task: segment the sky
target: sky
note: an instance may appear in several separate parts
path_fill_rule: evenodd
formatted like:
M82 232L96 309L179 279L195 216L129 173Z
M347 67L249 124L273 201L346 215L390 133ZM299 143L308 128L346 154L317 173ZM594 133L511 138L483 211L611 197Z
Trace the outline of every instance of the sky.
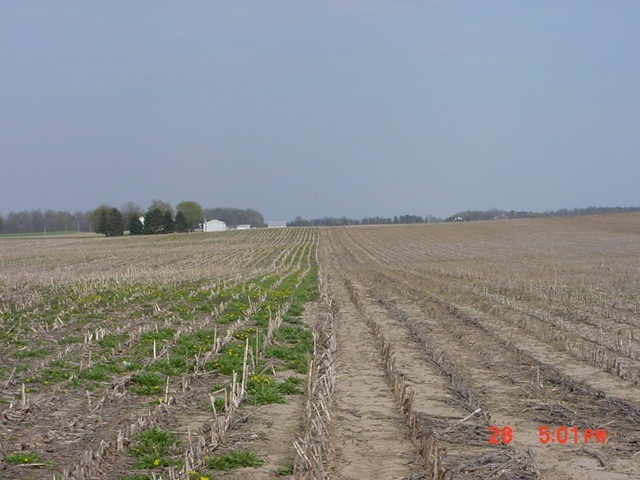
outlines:
M174 204L189 199L208 207L256 208L268 219L380 216L407 214L445 216L467 209L547 210L591 206L640 206L640 1L545 0L513 1L397 0L277 0L181 1L149 0L97 2L20 0L0 2L0 213L27 209L90 210L104 203L118 207L130 200L145 208L155 198Z

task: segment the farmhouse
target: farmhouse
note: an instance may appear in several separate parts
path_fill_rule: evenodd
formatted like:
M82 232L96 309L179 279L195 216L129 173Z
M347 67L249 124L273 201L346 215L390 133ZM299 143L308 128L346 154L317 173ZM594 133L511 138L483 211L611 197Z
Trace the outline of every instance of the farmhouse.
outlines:
M226 231L227 227L226 228L226 223L222 221L214 219L204 222L203 225L203 231L206 232L213 232Z
M268 221L267 224L268 228L285 228L286 226L286 221L282 220L278 220L274 221Z

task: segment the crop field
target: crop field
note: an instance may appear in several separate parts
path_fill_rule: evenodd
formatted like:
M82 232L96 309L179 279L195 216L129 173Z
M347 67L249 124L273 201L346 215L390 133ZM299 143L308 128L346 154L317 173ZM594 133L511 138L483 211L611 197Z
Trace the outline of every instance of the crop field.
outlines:
M640 214L423 225L277 229L133 238L0 238L0 456L0 478L11 479L321 479L640 479Z
M111 239L6 239L0 246L0 300L2 360L0 386L1 417L0 432L2 463L0 478L12 479L59 478L106 478L136 480L155 478L225 478L224 470L249 464L268 473L292 470L294 446L289 439L299 413L313 339L301 316L304 305L317 298L316 233L310 229L266 230L250 232ZM266 428L269 434L256 437L253 428Z

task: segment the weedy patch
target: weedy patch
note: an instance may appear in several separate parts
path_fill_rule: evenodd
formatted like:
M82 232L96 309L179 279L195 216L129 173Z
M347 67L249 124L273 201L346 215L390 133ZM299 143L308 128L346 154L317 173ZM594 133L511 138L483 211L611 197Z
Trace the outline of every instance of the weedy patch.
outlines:
M120 334L109 334L105 335L102 339L97 342L99 346L105 349L111 349L116 347L128 339L129 334L125 332Z
M293 462L291 462L286 466L282 467L275 470L275 474L279 476L293 475Z
M189 473L188 471L189 479L190 480L215 480L213 474L207 472L191 471Z
M236 331L233 335L234 338L238 340L245 340L250 337L256 333L256 328L252 327L251 328L247 328L239 331Z
M51 351L47 349L30 349L28 348L23 350L19 350L14 353L13 357L17 359L38 358L46 358L51 355Z
M277 403L281 404L286 403L286 399L281 392L277 383L272 378L265 375L254 375L249 378L249 381L247 386L248 400L249 402L255 405L263 405Z
M278 382L278 389L282 394L289 395L296 395L303 394L302 386L303 386L305 382L303 379L293 377L289 377L279 384Z
M181 464L180 460L172 457L180 453L181 442L170 432L155 428L142 431L137 437L137 445L128 453L137 459L134 466L137 469L151 469L161 467L176 466Z
M43 462L36 454L29 452L17 452L15 453L9 454L4 457L4 460L7 464L14 465L42 464L43 463L50 464L50 462Z
M207 467L216 470L229 471L246 467L256 467L261 466L265 461L261 459L253 452L245 450L237 450L221 455L217 456L208 460Z
M218 371L225 375L232 375L234 371L240 372L242 369L244 350L244 346L238 343L229 344L221 349L220 354L217 359L206 365L207 370L212 371Z
M164 384L166 379L159 375L151 372L137 373L133 378L133 384L131 387L131 391L139 395L153 395L158 394Z
M192 371L192 364L183 356L173 356L168 359L152 363L146 368L150 371L157 372L170 377L179 375Z

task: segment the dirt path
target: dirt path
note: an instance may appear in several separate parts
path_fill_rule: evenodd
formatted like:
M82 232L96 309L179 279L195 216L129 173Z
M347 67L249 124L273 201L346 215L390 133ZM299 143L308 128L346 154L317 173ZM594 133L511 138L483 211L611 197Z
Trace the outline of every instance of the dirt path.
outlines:
M335 470L335 479L363 479L380 478L391 479L408 478L412 475L415 450L410 440L408 430L384 375L384 371L371 334L351 303L345 291L334 284L331 294L339 305L337 333L338 357L336 367L336 382L334 404L334 415L332 443L336 451Z
M409 430L391 389L386 380L381 358L376 348L374 336L358 312L341 280L342 272L339 265L333 261L337 257L330 244L325 244L325 248L320 249L321 262L329 278L328 293L338 307L336 318L336 329L337 357L335 369L336 374L331 443L335 453L332 478L346 480L381 478L388 479L411 478L419 469L416 459L416 449L411 441Z

